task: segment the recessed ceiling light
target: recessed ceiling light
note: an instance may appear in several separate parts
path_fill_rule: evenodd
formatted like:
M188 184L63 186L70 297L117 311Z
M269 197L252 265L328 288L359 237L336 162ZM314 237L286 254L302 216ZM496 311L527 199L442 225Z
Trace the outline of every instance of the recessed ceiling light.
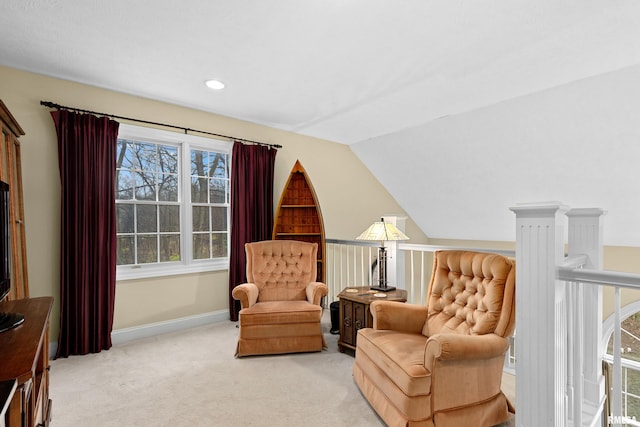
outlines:
M215 90L220 90L224 88L226 86L221 81L217 80L207 80L205 83L208 88Z

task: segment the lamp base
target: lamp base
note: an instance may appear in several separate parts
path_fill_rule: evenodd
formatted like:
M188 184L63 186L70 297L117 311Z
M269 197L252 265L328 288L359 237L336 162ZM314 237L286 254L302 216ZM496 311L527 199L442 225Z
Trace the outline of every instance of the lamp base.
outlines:
M383 287L379 286L371 286L370 289L372 290L384 292L388 292L396 290L396 287L388 286Z

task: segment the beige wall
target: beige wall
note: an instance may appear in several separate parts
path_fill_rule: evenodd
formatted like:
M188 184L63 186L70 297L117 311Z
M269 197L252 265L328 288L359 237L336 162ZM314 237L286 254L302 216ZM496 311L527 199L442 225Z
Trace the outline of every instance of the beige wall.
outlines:
M173 105L25 72L0 66L0 96L27 134L22 139L23 178L30 292L32 296L52 295L59 300L59 206L60 190L55 130L48 109L38 103L43 100L90 110L166 123L254 140L280 144L276 162L274 208L291 169L298 158L302 162L315 188L321 206L327 238L352 239L384 213L406 215L390 195L369 172L347 146L294 134ZM227 271L127 281L117 283L114 329L118 329L227 309ZM406 230L414 242L425 243L426 238L409 218ZM56 302L52 320L52 340L58 336L59 308Z
M609 270L640 274L640 247L610 246L604 247L604 268ZM613 315L615 301L614 288L608 286L603 293L603 319L607 319L608 317ZM621 308L633 302L640 300L640 291L625 289L621 290Z
M327 238L352 239L379 217L386 214L406 214L346 145L319 140L173 105L118 93L0 66L0 97L27 133L22 137L23 175L29 275L31 296L53 295L57 301L59 294L59 179L55 131L48 109L39 105L40 100L52 101L60 104L182 126L284 145L277 153L274 208L294 162L299 159L310 177L320 201ZM118 329L227 309L227 271L126 281L117 283L114 329ZM640 247L605 247L604 261L606 269L640 273ZM412 243L424 243L513 249L513 242L487 242L434 239L428 240L410 218L405 229ZM57 339L59 311L56 301L52 322L52 339ZM638 298L625 293L625 301ZM609 306L609 297L605 293L605 307Z

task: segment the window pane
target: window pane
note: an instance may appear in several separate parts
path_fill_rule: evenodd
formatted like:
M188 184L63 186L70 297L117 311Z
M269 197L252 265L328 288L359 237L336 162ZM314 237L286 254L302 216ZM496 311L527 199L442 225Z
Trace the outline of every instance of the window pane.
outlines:
M138 264L149 263L156 263L158 258L157 253L157 236L153 235L151 236L146 235L144 236L138 236L137 241Z
M133 169L132 153L132 149L135 143L133 141L121 139L118 139L117 151L116 156L116 168Z
M160 235L160 262L179 261L180 259L180 239L179 235Z
M194 259L206 259L210 258L209 237L209 233L203 234L193 234L193 255Z
M640 418L640 399L636 396L640 396L640 372L632 368L626 368L626 392L628 393L626 396L626 416L631 417Z
M145 171L157 171L156 152L156 144L144 143L137 143L135 146L135 153L134 158L132 162L135 168Z
M227 171L227 164L226 166L227 159L227 155L222 153L209 152L210 160L211 160L210 165L212 172L209 176L220 178L228 178Z
M191 150L191 175L194 176L204 177L208 176L209 172L208 161L208 153L204 151L198 150Z
M636 312L622 321L620 326L622 331L627 331L631 334L622 333L621 338L621 347L625 349L623 357L640 363L640 340L636 340L634 336L640 333L640 312ZM611 333L607 349L607 354L613 355L613 343L614 335Z
M116 233L134 233L134 211L135 207L131 204L117 204L116 208L117 228Z
M125 200L131 200L133 197L133 180L132 173L128 171L122 170L117 170L116 173L116 199Z
M227 231L227 207L212 207L212 231Z
M134 243L134 236L117 236L117 265L130 265L135 263L135 259L134 256L135 252Z
M163 145L159 145L158 153L159 155L159 159L158 172L170 173L174 174L178 173L178 156L177 147Z
M222 257L228 257L227 250L227 233L212 233L212 240L213 258Z
M209 206L194 206L192 209L192 215L193 231L210 231L209 224Z
M160 205L159 208L160 219L159 217L160 225L160 232L180 232L180 207L177 205Z
M218 179L213 179L213 177L210 181L210 203L226 203L226 180Z
M146 233L157 232L157 209L156 205L137 205L137 233Z
M178 177L175 175L164 174L160 174L159 177L160 180L158 185L159 189L159 201L178 201Z
M156 200L155 189L155 174L151 173L135 173L135 187L136 185L135 198L138 200L145 200L154 201Z
M191 178L191 203L207 203L207 178Z

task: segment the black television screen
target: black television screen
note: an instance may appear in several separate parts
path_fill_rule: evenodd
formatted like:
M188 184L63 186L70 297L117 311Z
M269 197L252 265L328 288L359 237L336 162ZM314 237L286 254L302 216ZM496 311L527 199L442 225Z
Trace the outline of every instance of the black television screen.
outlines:
M11 288L11 259L10 212L10 202L9 185L0 180L0 276L0 303L4 300L10 292ZM6 312L0 311L0 332L3 332L21 324L24 320L24 316L20 313Z

